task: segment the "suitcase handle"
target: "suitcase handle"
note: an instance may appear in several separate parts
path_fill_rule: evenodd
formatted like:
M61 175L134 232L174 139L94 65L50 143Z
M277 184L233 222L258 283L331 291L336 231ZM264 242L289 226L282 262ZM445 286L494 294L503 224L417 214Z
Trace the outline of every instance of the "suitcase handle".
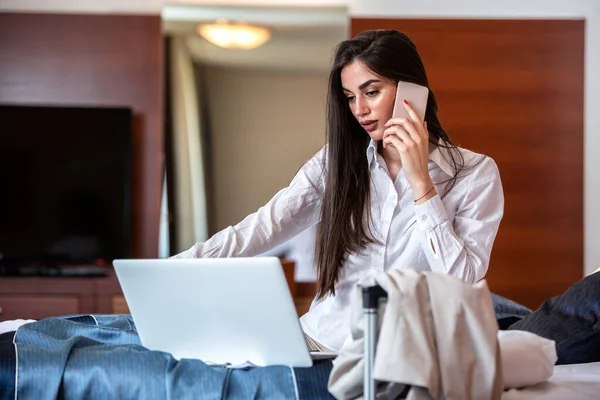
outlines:
M380 300L388 297L387 292L379 285L367 287L362 287L362 296L365 326L364 327L364 376L363 391L365 400L375 400L375 383L372 376L375 353L375 344L377 340L377 313Z
M374 285L376 286L364 287L362 289L362 293L363 309L377 309L379 304L380 299L385 298L387 299L387 293L380 285Z

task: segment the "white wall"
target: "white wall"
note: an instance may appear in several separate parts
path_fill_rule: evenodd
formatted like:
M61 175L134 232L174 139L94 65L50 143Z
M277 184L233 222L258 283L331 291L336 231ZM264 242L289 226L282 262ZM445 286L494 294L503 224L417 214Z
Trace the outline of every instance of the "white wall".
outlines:
M260 6L269 7L330 7L346 7L349 0L0 0L0 11L23 12L82 13L123 13L146 14L160 14L164 4L181 5L190 5L252 7Z
M217 230L236 223L263 205L279 190L287 186L298 169L325 144L325 102L328 73L282 72L277 70L208 67L206 79L211 129L211 142L212 172L214 191L211 195L215 204L214 225Z
M164 1L162 0L0 0L0 11L23 12L56 13L98 13L107 14L111 13L118 14L160 14Z

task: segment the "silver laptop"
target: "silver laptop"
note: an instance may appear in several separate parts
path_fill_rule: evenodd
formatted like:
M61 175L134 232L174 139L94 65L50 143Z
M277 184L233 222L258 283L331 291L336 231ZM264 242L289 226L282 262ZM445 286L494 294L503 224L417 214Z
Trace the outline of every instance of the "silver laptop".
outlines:
M113 264L131 314L137 328L142 345L150 349L171 353L176 359L187 358L199 359L210 364L220 364L242 365L249 363L259 366L274 365L285 365L295 367L312 367L312 359L307 347L292 297L279 259L274 257L255 257L251 258L196 259L157 259L115 260Z

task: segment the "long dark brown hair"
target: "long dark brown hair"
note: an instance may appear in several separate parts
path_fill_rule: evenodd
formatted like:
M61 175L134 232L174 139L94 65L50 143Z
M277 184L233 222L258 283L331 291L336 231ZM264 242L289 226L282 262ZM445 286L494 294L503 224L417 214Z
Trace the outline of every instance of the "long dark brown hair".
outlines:
M341 72L343 68L354 61L360 61L376 75L393 82L404 81L426 86L430 89L425 117L430 142L448 149L449 160L456 174L446 183L445 194L454 186L458 174L464 168L464 159L444 130L437 116L437 103L428 81L424 66L415 45L407 35L395 30L373 30L363 32L352 39L341 42L336 49L333 65L330 75L327 99L327 140L328 144L326 182L321 219L317 233L315 254L317 262L318 298L335 293L335 285L347 254L358 252L370 243L376 242L371 232L370 191L370 180L366 150L371 139L351 112L342 89Z

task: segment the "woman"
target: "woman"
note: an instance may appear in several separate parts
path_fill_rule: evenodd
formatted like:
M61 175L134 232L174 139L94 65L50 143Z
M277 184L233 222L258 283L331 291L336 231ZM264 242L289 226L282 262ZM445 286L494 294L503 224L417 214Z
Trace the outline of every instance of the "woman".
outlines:
M321 349L339 350L348 334L349 293L356 282L370 270L386 270L394 268L410 268L453 275L471 284L482 279L486 273L492 247L503 212L503 193L497 166L491 158L458 148L451 142L437 117L437 103L430 89L423 125L409 104L404 105L411 119L391 119L398 80L429 87L425 69L415 46L407 36L395 30L365 31L338 46L330 76L327 103L327 145L302 167L287 188L280 191L267 204L235 226L227 228L175 257L219 257L252 256L263 253L318 223L315 255L318 281L318 293L308 313L300 319L304 331Z

